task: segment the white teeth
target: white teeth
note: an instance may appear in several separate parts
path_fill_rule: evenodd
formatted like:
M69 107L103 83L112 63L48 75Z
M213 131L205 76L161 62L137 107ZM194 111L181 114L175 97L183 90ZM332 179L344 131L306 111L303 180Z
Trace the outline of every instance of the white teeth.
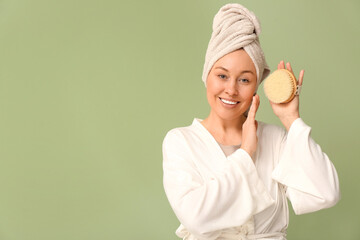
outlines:
M220 97L221 101L223 101L225 103L229 104L233 104L234 105L238 103L236 102L229 101L221 98Z

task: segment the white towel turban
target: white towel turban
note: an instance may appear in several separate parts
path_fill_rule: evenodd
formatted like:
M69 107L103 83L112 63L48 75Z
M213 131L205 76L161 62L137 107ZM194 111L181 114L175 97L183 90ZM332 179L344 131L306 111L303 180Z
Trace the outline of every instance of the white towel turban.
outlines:
M252 60L256 68L257 80L257 88L262 81L267 77L270 72L270 70L266 62L264 54L261 48L258 36L261 30L259 21L252 11L250 11L240 4L231 3L233 4L227 4L220 8L213 21L213 31L207 49L203 71L202 79L206 87L206 80L212 67L217 60L227 54L241 48L245 50Z

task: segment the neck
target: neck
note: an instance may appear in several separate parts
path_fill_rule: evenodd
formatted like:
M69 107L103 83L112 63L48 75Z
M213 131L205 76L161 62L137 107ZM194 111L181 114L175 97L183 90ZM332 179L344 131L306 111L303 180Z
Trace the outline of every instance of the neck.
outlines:
M215 113L211 111L208 117L203 121L203 125L207 127L207 128L217 132L217 134L222 134L235 133L241 133L242 131L242 126L246 119L246 117L242 115L243 116L231 119L229 119L221 118L220 116Z
M217 142L224 145L239 145L242 141L242 126L246 119L245 116L238 117L233 119L226 119L222 118L213 112L210 112L209 116L201 122L204 127L211 133Z

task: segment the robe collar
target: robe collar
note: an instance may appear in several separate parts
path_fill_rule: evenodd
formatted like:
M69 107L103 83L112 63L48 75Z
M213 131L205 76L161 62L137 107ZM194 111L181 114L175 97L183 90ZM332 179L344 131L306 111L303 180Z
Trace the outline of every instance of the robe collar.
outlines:
M193 126L195 127L202 136L203 138L208 140L209 141L205 141L211 151L212 155L217 157L216 158L216 159L226 161L227 159L227 157L221 148L219 144L215 139L211 133L201 124L201 120L202 121L204 120L199 118L194 118L192 125Z
M228 160L226 159L232 155L226 156L225 154L221 148L219 144L215 139L211 133L201 124L201 121L203 121L203 119L197 118L195 117L193 121L191 126L195 128L196 128L203 138L209 140L205 142L211 150L213 155L217 157L217 159ZM259 134L260 134L263 123L260 121L258 121L257 135L259 139Z

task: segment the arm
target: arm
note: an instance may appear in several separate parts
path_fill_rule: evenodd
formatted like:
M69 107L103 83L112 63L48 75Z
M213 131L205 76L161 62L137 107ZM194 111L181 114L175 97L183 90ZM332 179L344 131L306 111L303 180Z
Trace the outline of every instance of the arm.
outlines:
M326 154L322 152L321 147L310 137L311 128L304 123L300 117L299 110L299 97L297 94L292 101L282 104L277 104L270 102L272 108L275 114L280 120L288 131L286 139L282 145L282 154L278 165L273 172L272 177L279 182L287 186L287 195L291 202L294 210L296 214L308 213L333 206L338 202L340 195L338 177L336 170ZM300 71L298 85L301 86L303 82L304 70ZM284 60L278 64L278 69L285 69ZM286 63L286 69L293 73L290 63Z
M279 163L272 173L272 178L277 181L287 186L287 195L291 202L295 213L298 214L303 214L334 206L340 198L338 175L334 166L325 153L323 153L321 147L310 137L311 128L305 124L301 118L297 118L292 124L287 135L282 145L282 150Z
M218 169L211 177L205 177L200 174L200 171L194 162L188 144L192 144L191 147L197 147L192 143L187 143L185 137L178 131L170 131L166 136L163 142L163 171L164 169L163 182L165 191L171 206L179 220L187 230L199 238L214 239L220 234L219 230L230 227L239 226L246 222L251 216L260 212L274 203L263 183L258 176L256 169L252 160L248 153L241 148L229 156L222 169ZM206 152L202 155L206 158Z

